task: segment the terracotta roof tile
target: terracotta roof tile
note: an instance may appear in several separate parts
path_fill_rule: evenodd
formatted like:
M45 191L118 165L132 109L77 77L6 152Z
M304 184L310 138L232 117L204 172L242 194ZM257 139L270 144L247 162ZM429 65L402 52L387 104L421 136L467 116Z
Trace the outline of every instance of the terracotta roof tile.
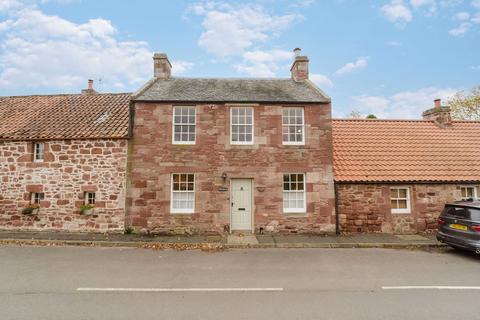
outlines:
M123 138L128 136L128 126L130 94L126 93L119 94L95 94L85 95L79 94L0 97L0 140L20 140L65 138Z
M472 121L454 121L451 127L445 128L440 128L431 121L415 120L369 120L346 119L342 120L333 120L333 140L335 180L340 181L376 182L437 181L480 181L480 162L478 158L480 154L480 122Z

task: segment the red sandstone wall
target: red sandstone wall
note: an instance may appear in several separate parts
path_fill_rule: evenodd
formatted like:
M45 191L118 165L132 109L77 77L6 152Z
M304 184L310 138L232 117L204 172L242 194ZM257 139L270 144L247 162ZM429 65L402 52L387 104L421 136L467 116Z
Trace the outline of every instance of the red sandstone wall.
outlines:
M261 228L274 232L297 232L316 233L334 230L334 199L332 165L331 105L305 105L306 146L283 146L281 132L281 105L255 105L254 128L255 132L254 145L247 146L229 145L229 107L224 105L197 105L196 145L172 145L172 104L136 103L135 116L129 163L127 206L127 224L134 226L138 231L160 233L189 233L222 232L230 223L229 191L219 191L219 187L229 187L229 178L254 178L254 221L256 232ZM194 173L196 177L196 206L194 215L170 215L170 173ZM282 182L283 173L305 172L307 176L307 215L287 215L283 213ZM227 181L221 179L224 171L227 175Z
M33 163L32 142L0 142L0 229L17 230L36 230L92 231L96 232L119 231L124 230L125 204L125 193L127 146L127 140L57 140L45 142L45 161L41 163ZM45 199L41 203L41 208L38 215L30 216L21 213L22 209L29 204L30 192L45 192ZM78 208L83 202L84 191L95 191L97 200L93 216L80 215Z
M349 232L385 232L404 233L427 232L436 230L437 226L436 221L445 203L461 199L461 194L460 187L465 185L455 184L399 184L400 186L410 186L411 202L411 214L392 214L390 203L390 187L395 185L379 184L339 184L339 214L342 231Z

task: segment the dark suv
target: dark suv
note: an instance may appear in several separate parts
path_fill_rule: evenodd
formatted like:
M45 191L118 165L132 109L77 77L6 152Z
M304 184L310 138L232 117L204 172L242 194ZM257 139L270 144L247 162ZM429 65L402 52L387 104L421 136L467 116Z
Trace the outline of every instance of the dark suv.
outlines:
M465 201L459 201L452 203L446 204L438 220L438 226L437 239L441 242L445 243L453 247L474 251L480 254L480 201L476 200L469 200Z

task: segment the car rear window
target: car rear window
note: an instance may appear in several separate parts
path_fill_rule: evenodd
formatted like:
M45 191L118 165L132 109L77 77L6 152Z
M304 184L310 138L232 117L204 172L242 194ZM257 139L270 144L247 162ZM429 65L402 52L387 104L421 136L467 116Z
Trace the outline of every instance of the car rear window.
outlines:
M480 209L462 207L452 206L446 206L442 212L441 216L449 216L461 219L466 219L476 221L480 221Z

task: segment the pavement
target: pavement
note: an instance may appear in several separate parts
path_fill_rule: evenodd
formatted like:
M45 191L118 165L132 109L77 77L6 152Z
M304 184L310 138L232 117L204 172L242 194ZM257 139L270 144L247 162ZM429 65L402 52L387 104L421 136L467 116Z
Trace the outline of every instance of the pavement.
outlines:
M329 235L277 235L273 234L257 235L237 233L230 235L180 236L157 236L133 234L104 234L82 233L48 232L22 232L0 231L0 244L45 245L82 245L106 247L171 247L192 246L193 248L202 247L243 248L384 248L437 247L443 245L436 241L435 236L431 234L415 235L369 234Z
M446 248L438 248L434 250L350 249L241 249L216 252L163 250L143 250L135 248L0 246L0 319L10 320L105 319L313 319L343 320L410 319L479 319L478 304L480 293L479 256Z

